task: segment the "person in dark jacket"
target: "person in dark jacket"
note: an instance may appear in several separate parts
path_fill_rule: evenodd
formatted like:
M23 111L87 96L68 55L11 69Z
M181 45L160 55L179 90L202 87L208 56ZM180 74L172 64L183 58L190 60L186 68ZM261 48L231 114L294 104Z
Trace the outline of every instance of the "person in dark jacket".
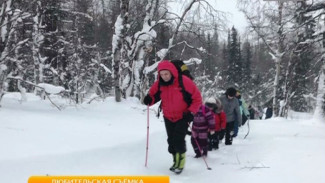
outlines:
M250 115L250 119L255 119L255 114L256 112L254 108L250 105L249 104L248 110Z
M231 87L227 89L225 95L223 95L220 99L224 108L224 112L226 113L226 121L227 119L226 129L225 144L228 145L232 145L233 138L234 132L234 128L237 128L238 130L238 126L241 126L242 122L242 116L241 116L239 103L237 98L235 97L237 92L236 89Z
M271 106L268 106L266 110L265 117L265 119L267 119L271 118L273 114L273 110Z
M170 170L178 174L182 172L185 164L185 157L186 147L185 138L187 131L188 127L188 123L193 120L193 115L198 112L199 109L202 104L202 99L201 94L194 82L189 78L183 75L179 75L176 67L169 60L163 60L158 65L158 80L156 80L150 89L143 101L145 105L152 105L161 100L161 104L167 133L168 150L173 156L173 164ZM179 83L179 78L177 77L182 77L182 80L185 91L190 95L190 101L185 101L185 97L183 95L182 89Z
M262 119L263 117L264 111L262 107L263 106L258 106L257 109L259 119Z

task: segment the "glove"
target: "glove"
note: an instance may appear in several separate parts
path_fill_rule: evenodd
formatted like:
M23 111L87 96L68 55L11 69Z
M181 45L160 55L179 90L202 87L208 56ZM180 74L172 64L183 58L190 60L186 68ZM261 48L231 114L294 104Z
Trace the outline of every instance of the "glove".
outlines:
M183 119L187 122L192 122L194 118L193 114L190 112L185 112L187 113L183 113Z
M150 105L152 102L152 98L148 95L146 95L143 101L144 104L146 105Z
M215 134L215 131L210 131L210 134L213 135Z

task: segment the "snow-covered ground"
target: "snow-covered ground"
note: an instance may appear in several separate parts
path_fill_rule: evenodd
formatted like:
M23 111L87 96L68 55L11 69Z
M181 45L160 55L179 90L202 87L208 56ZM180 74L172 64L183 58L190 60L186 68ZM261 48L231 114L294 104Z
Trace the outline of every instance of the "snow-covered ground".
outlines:
M165 128L161 118L157 119L153 111L158 107L152 107L150 111L150 133L148 167L144 167L146 147L147 117L146 106L141 105L137 99L131 98L116 104L113 98L107 98L104 102L94 101L90 104L79 106L67 106L64 110L60 111L53 107L48 100L44 101L28 93L28 101L20 103L18 93L5 94L0 111L0 182L7 183L26 183L31 175L105 175L109 176L120 175L168 175L172 183L188 183L207 182L230 183L304 183L308 182L321 183L325 181L325 123L320 120L314 119L309 114L291 113L289 119L277 118L266 120L253 120L249 122L251 130L249 136L244 140L247 130L247 125L242 127L232 146L221 145L219 149L208 153L207 163L213 169L208 171L203 159L195 159L189 136L187 136L187 161L182 175L176 175L168 170L172 163L172 157L167 152L167 146ZM62 104L67 101L56 99L55 101Z

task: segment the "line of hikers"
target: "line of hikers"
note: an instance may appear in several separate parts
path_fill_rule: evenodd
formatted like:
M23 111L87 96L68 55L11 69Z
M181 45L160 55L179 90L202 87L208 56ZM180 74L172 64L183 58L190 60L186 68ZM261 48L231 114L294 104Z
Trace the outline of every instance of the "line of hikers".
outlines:
M245 101L241 97L240 93L235 88L231 87L226 90L225 94L218 98L211 97L205 100L203 105L201 94L195 83L192 81L193 77L191 76L187 67L181 60L163 60L158 65L158 78L150 88L148 93L144 98L143 103L150 106L160 101L167 134L168 151L173 157L173 164L169 169L179 175L184 168L186 158L185 154L186 150L185 138L189 127L191 128L191 143L196 154L195 159L207 155L209 150L219 149L219 141L225 138L225 145L232 145L233 138L237 136L238 128L251 116L247 109ZM193 121L192 125L189 124Z

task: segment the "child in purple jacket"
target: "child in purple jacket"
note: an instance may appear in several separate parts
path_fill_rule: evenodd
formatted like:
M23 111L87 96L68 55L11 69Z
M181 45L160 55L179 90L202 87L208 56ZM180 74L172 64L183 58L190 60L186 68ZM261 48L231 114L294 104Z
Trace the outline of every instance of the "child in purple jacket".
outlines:
M199 110L195 115L193 120L192 129L191 143L193 147L196 154L195 158L198 158L202 156L207 156L208 148L208 133L214 133L215 127L215 115L213 111L208 107L206 105L202 105L199 109ZM208 103L208 99L207 102L205 103Z

